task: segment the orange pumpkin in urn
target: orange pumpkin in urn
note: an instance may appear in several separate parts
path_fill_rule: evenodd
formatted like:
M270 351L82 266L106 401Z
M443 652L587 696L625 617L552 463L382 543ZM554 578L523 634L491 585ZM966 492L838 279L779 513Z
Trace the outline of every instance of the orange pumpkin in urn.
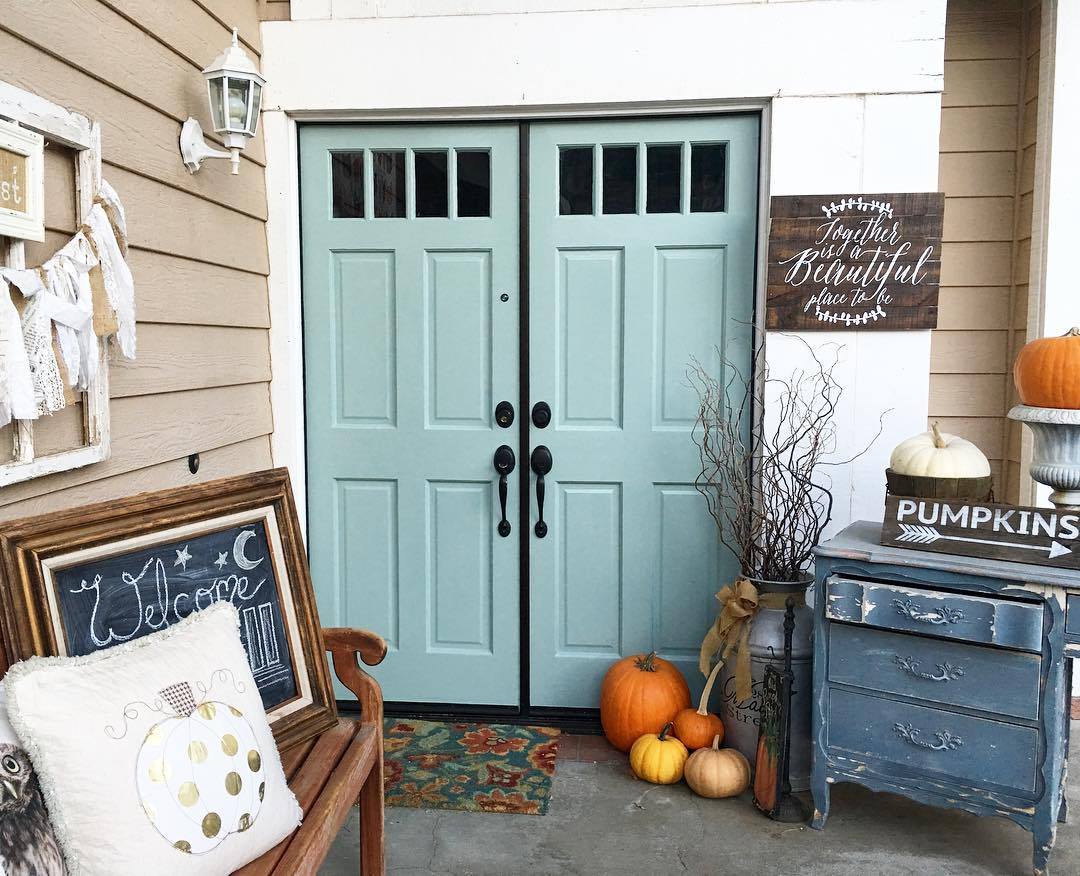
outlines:
M1023 405L1063 409L1080 409L1080 328L1074 327L1060 337L1040 338L1027 343L1020 351L1014 365L1014 379Z
M683 709L690 705L690 694L688 686L680 671L672 664L652 653L627 657L615 663L607 672L601 685L600 704L601 723L607 740L620 751L628 752L636 740L646 734L657 734Z

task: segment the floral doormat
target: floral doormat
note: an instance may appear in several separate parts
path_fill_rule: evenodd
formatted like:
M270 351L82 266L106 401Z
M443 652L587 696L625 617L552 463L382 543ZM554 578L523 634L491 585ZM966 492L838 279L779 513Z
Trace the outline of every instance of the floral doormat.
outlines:
M454 723L387 718L384 725L384 774L385 802L387 806L543 815L547 812L557 756L559 731L553 728L487 724Z

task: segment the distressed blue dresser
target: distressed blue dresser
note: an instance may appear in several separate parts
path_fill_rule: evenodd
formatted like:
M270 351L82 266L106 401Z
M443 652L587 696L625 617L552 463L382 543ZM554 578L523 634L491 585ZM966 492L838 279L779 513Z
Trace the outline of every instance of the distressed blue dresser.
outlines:
M860 521L817 549L816 572L812 794L816 805L812 827L822 830L829 813L830 786L851 781L877 791L895 792L929 804L1010 818L1034 834L1034 874L1045 875L1058 821L1065 821L1064 782L1069 730L1070 652L1080 656L1080 574L1071 571L880 546L880 524Z

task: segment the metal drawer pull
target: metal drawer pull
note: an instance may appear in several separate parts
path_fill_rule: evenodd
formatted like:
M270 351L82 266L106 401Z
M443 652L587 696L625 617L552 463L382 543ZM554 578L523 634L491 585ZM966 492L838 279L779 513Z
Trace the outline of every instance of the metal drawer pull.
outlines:
M937 674L926 673L919 670L919 661L910 656L905 657L898 654L894 656L895 664L900 670L920 679L936 682L945 682L958 679L964 676L964 668L946 663L936 664Z
M939 625L960 623L964 618L964 611L946 606L929 610L924 610L911 599L894 599L893 604L898 613L914 621Z
M934 751L955 750L963 745L962 738L947 731L941 731L934 734L938 741L936 744L915 738L922 732L919 728L915 728L911 723L896 723L893 728L901 738L919 747Z

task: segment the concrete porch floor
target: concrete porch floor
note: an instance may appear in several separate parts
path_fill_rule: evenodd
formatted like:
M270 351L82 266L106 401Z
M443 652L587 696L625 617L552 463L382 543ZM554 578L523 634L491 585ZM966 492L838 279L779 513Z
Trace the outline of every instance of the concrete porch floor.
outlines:
M1031 834L1002 818L985 818L924 806L896 796L875 793L847 784L833 789L830 821L823 832L771 822L756 812L749 798L715 801L698 798L683 784L664 788L640 782L631 773L624 756L611 752L601 738L570 736L560 751L549 812L543 817L387 808L387 873L421 876L432 873L459 876L515 876L519 874L642 874L767 874L895 876L1022 876L1031 872ZM1053 874L1080 874L1080 788L1068 792L1073 824L1060 825L1050 868ZM358 871L356 810L340 834L320 876L354 876Z

